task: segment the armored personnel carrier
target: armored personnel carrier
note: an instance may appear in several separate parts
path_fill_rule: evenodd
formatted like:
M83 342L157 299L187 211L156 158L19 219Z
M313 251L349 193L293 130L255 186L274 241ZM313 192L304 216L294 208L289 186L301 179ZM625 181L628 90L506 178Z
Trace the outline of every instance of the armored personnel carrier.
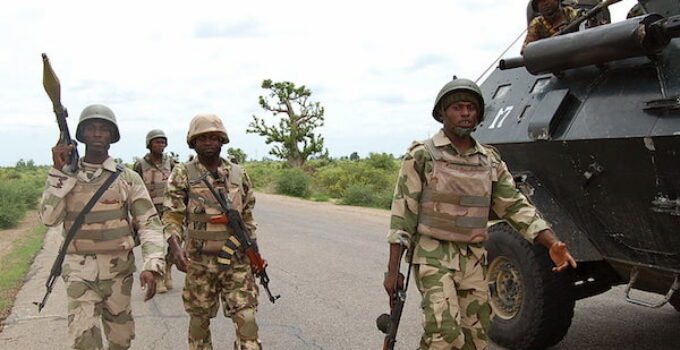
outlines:
M633 304L655 308L669 303L680 312L680 155L680 38L680 0L639 0L645 15L533 42L524 50L524 56L501 61L499 66L481 85L486 103L485 119L473 135L481 142L496 146L515 177L517 185L551 223L557 236L568 244L579 266L564 273L550 272L551 263L544 248L530 245L503 223L492 226L487 244L490 262L488 275L495 318L489 335L495 342L511 349L545 348L560 342L570 326L576 300L600 294L619 284L625 284L626 299Z

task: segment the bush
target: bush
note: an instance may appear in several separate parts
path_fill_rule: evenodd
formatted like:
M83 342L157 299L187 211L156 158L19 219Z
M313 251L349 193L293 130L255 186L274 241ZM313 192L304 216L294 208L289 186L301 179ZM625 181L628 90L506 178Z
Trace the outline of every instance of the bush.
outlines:
M384 191L376 191L375 185L357 184L351 184L345 191L341 200L341 204L361 206L384 208L390 208L392 197L391 192L383 190Z
M282 163L278 162L250 162L243 165L249 176L254 187L259 190L267 190L270 185L274 184L275 180L279 177L282 170Z
M308 197L310 193L309 186L311 177L301 169L297 168L292 168L283 170L276 179L276 192L280 194L304 198Z
M47 167L38 168L33 166L29 167L25 166L21 168L6 168L0 169L0 200L0 228L3 229L14 227L24 216L26 211L35 208L42 190L45 179Z

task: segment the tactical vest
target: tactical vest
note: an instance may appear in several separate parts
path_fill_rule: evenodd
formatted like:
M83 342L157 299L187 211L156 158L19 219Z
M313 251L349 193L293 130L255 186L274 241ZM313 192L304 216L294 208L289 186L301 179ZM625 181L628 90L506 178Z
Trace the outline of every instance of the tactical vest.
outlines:
M129 250L133 248L135 244L128 218L127 198L123 193L121 178L114 181L95 204L93 208L85 216L84 223L75 234L74 238L67 249L67 253L86 254L112 252ZM65 232L68 232L74 221L95 192L99 189L111 173L105 170L99 179L89 182L78 181L74 187L65 198L66 208L66 216L64 220Z
M492 182L497 181L497 169L499 163L487 156L479 153L465 157L436 148L431 138L423 143L433 160L433 173L430 181L424 186L421 196L417 229L419 233L441 240L457 242L474 243L484 241L487 235L487 224L491 202Z
M200 173L195 163L186 163L188 178L190 182L188 193L187 213L186 218L188 225L187 238L210 241L226 241L232 234L231 229L222 223L218 223L214 224L210 222L211 217L223 214L219 204L203 181L192 184L191 181L200 177L204 173ZM242 198L244 193L243 184L242 170L237 164L231 164L228 177L229 178L216 180L211 176L206 177L216 191L221 191L227 194L233 209L242 212L244 205Z
M167 181L171 173L171 163L169 158L164 157L160 168L153 165L148 162L147 159L142 159L140 163L142 171L142 176L145 186L146 186L152 201L156 205L162 205L164 198L164 193L167 186Z

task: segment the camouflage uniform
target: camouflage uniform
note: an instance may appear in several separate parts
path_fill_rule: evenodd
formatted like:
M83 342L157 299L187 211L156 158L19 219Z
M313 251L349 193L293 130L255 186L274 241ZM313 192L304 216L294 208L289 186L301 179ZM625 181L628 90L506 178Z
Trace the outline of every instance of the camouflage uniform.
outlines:
M167 186L167 181L175 164L171 158L167 154L163 154L161 163L155 163L151 158L151 154L146 154L142 159L137 161L133 166L133 170L141 176L147 188L154 205L161 216L164 210L163 204L164 196L164 192Z
M69 333L74 349L103 349L100 324L101 321L110 349L128 349L134 336L134 323L131 312L130 299L135 269L133 227L137 230L144 260L143 269L163 274L164 268L162 227L142 180L135 172L126 168L97 202L70 244L63 264L62 277L66 285L68 300L68 317ZM47 226L55 226L64 223L66 233L84 206L109 175L116 170L116 164L112 157L99 164L91 164L80 161L80 168L74 177L53 168L49 170L46 189L43 193L40 206L41 220Z
M513 226L522 236L531 241L548 225L535 209L515 187L511 174L495 149L475 142L475 146L461 155L441 130L429 140L413 143L402 163L392 205L391 224L387 242L409 245L408 259L412 255L416 283L421 293L423 314L422 323L424 330L419 349L485 349L491 314L488 298L486 250L483 245L486 235L486 225L490 209Z
M167 154L163 154L162 159L160 163L156 163L152 160L150 152L141 159L134 163L133 170L141 176L146 186L152 201L159 215L162 217L164 210L163 202L164 200L164 193L167 186L167 181L171 172L175 165L175 161ZM165 256L166 264L166 268L163 283L159 285L158 292L163 293L172 288L171 267L174 263L169 247Z
M550 23L542 16L535 17L530 23L527 29L527 32L524 43L521 50L523 52L527 45L531 42L550 37L554 35L580 15L580 12L572 7L564 6L559 9L562 13L562 19L557 23Z
M190 349L212 349L210 319L216 316L221 299L224 315L231 318L235 325L237 338L233 348L240 350L262 349L258 337L258 327L255 320L259 291L247 258L240 252L235 253L231 268L225 271L220 271L217 264L217 254L230 234L230 229L223 224L210 224L210 217L222 213L215 199L201 182L190 186L190 180L205 174L207 170L196 157L191 161L177 165L170 176L164 204L167 210L163 220L166 225L165 230L166 235L182 236L184 221L188 223L186 248L190 260L187 270L183 295L185 310L190 316L188 339ZM215 177L208 176L209 180L216 189L226 191L234 209L239 211L254 240L256 225L252 213L255 201L250 180L242 168L222 158Z

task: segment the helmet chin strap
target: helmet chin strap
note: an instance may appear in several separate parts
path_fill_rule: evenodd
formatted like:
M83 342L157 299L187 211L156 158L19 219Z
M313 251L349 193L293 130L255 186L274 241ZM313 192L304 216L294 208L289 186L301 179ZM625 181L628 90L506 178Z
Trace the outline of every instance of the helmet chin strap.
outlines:
M453 131L455 135L463 137L468 136L477 128L470 128L454 127L453 130Z

